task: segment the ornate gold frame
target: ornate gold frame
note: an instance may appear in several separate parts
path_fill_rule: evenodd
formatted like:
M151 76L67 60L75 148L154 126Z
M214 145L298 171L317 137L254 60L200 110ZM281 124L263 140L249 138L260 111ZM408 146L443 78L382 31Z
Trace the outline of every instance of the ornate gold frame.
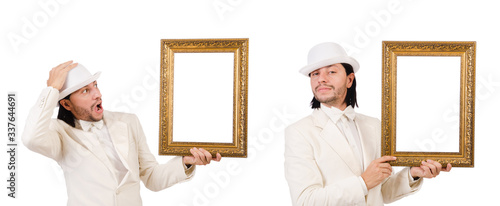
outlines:
M387 155L396 156L397 160L389 163L394 166L419 166L423 160L430 159L436 160L444 166L448 163L451 163L453 167L474 167L474 115L475 93L475 66L476 42L445 42L383 41L382 90L382 156ZM396 152L396 94L397 56L457 56L461 58L460 79L460 104L459 127L459 152Z
M192 147L203 148L210 152L214 156L218 152L225 157L247 157L247 139L248 83L248 38L243 39L161 39L161 77L160 100L160 124L159 155L172 155L183 156L192 155L189 151ZM233 139L232 143L194 142L173 142L173 111L174 107L173 103L174 71L174 53L234 53L233 109Z

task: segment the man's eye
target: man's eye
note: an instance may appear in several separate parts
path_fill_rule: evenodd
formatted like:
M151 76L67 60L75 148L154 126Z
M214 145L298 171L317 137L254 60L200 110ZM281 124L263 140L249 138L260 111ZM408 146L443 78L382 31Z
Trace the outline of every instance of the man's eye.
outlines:
M85 89L81 92L83 93L87 93L87 89Z
M317 73L313 73L310 75L315 76L316 76L320 73L315 72Z
M97 88L97 84L96 84L93 86Z
M335 71L331 71L329 72L330 74L337 73Z

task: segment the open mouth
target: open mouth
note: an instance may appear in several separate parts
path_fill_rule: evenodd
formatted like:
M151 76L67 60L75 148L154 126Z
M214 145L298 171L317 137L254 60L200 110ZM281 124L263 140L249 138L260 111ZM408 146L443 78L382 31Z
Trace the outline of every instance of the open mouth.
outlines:
M97 104L96 103L95 110L97 113L101 113L103 111L102 102L101 102Z

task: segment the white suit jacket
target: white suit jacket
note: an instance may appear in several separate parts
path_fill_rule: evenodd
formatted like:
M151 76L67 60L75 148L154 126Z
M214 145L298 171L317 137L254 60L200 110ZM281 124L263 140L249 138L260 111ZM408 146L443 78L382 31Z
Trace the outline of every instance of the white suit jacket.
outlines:
M111 169L112 167L104 151L91 132L86 132L79 128L75 128L60 120L50 118L58 101L59 91L50 87L42 91L37 103L30 111L22 138L24 145L31 150L53 159L62 167L66 182L68 198L68 205L86 205L121 206L128 205L132 206L143 205L140 196L140 180L142 180L147 188L154 191L158 191L177 183L191 178L194 173L194 166L186 171L180 157L176 157L167 163L160 165L149 150L144 133L137 117L133 114L105 112L103 118L104 122L108 128L109 133L120 160L128 171L121 182L117 182Z
M410 185L410 179L407 168L389 177L381 184L369 190L366 197L358 177L365 171L361 167L360 160L356 159L346 139L333 121L320 109L315 109L311 115L302 119L286 128L285 133L285 176L289 184L293 205L312 205L316 206L323 205L381 205L392 202L418 190L422 183L422 179ZM378 119L356 113L355 122L359 132L363 151L364 164L365 168L374 160L381 156L381 136L380 123Z

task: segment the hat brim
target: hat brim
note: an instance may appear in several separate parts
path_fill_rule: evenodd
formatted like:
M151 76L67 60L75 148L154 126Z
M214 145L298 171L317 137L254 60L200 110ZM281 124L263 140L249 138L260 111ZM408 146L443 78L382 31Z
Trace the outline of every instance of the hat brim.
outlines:
M350 57L335 57L337 58L332 58L323 60L306 66L299 70L300 73L308 77L310 73L320 68L334 64L341 63L345 63L350 64L353 68L355 74L359 69L359 63L354 59Z
M97 72L92 76L84 81L69 88L67 88L59 93L59 97L58 101L64 98L72 93L89 84L97 80L99 77L101 73L100 71L98 72Z

